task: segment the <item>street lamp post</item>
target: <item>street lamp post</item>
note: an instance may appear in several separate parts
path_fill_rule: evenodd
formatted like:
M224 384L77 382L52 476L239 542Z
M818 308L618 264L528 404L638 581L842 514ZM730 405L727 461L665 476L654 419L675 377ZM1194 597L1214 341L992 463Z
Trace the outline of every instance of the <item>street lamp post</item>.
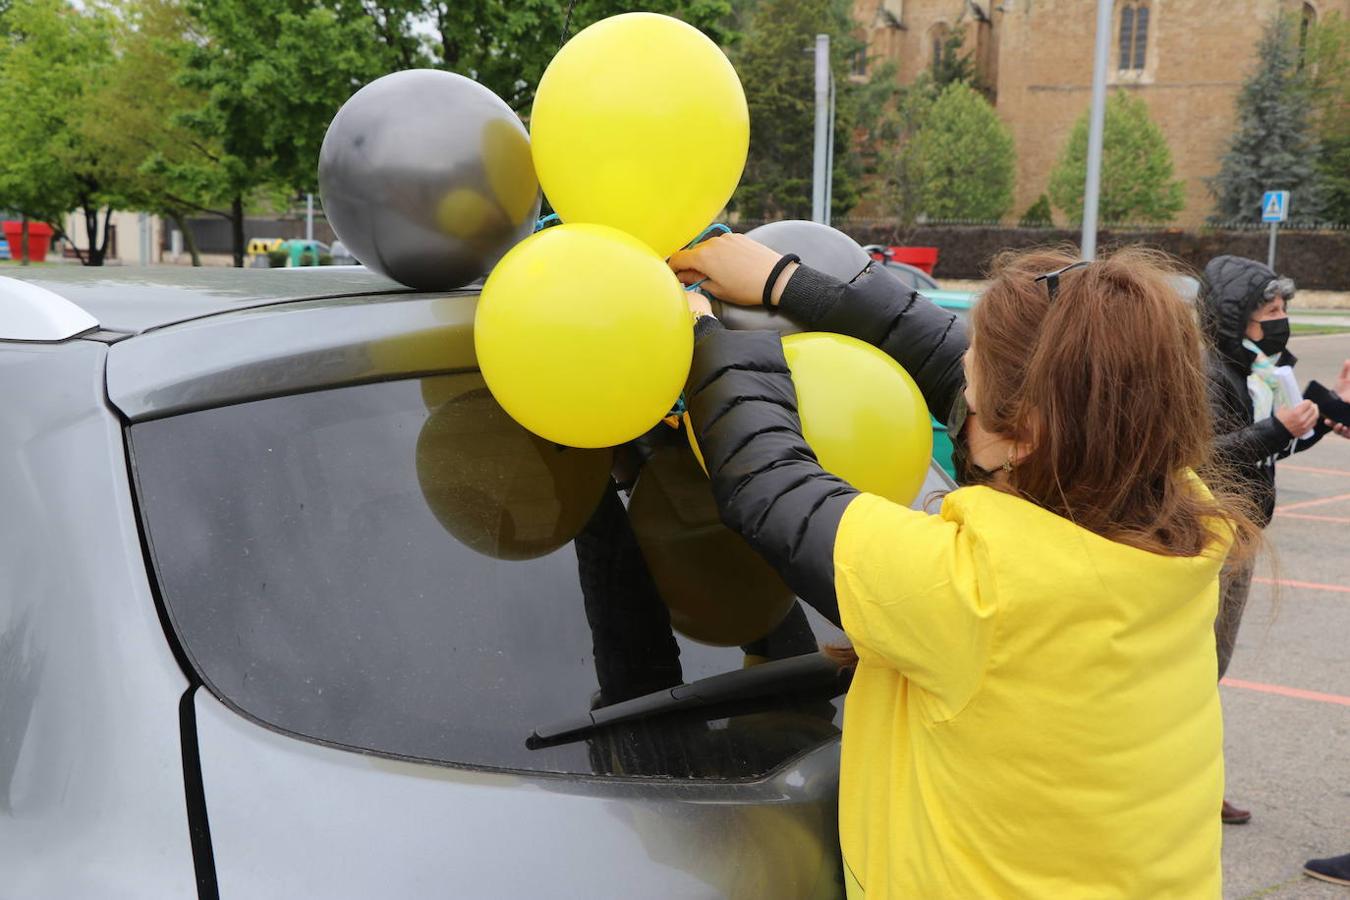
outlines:
M812 221L824 224L829 222L829 193L828 180L830 176L828 135L830 130L830 74L829 67L830 39L828 34L817 34L814 48L815 125L814 136L814 158L812 208Z
M1092 260L1096 254L1100 180L1101 172L1107 77L1113 8L1113 0L1098 0L1095 42L1090 122L1082 225L1081 252L1083 259Z

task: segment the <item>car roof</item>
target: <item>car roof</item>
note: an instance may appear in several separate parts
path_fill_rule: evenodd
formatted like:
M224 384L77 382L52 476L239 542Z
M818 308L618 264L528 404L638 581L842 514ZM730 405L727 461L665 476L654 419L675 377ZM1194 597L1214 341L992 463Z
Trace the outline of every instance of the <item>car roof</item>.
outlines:
M139 267L85 267L70 264L28 268L6 267L3 274L53 292L93 316L102 330L127 334L135 334L202 317L249 308L296 301L410 292L408 288L362 266L343 266L273 269L161 266Z

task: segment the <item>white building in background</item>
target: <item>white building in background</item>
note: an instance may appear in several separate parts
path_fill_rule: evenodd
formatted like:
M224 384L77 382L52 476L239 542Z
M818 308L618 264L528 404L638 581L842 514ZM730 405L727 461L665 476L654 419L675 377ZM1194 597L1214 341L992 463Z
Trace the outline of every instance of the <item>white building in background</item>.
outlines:
M111 217L107 217L107 210L99 210L97 241L102 242L105 223L112 229L108 241L106 263L126 265L153 265L177 262L173 250L177 249L182 256L187 255L181 249L181 239L171 242L173 249L161 250L165 242L165 229L172 227L158 216L131 211L113 210ZM68 239L83 252L87 252L89 241L83 209L67 214L63 224ZM52 248L57 252L63 252L63 248ZM73 255L66 249L66 255Z

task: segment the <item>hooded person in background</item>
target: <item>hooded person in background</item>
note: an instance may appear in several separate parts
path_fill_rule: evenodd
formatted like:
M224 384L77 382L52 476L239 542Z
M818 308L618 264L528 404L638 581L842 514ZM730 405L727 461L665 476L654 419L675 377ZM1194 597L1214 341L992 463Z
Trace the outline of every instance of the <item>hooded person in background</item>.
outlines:
M1321 416L1316 398L1329 398L1326 389L1314 383L1302 396L1292 395L1289 378L1280 378L1279 367L1293 367L1297 359L1285 348L1290 332L1287 306L1294 294L1294 283L1257 261L1224 254L1207 264L1199 304L1201 323L1209 342L1209 392L1215 431L1216 452L1238 482L1245 485L1259 515L1258 525L1268 526L1275 508L1275 461L1315 445L1329 430L1350 438L1350 429ZM1220 611L1215 626L1218 649L1218 675L1222 679L1231 659L1252 576L1251 564L1227 566L1222 575ZM1224 801L1223 820L1229 824L1245 824L1252 815ZM1347 359L1334 390L1341 400L1350 400L1350 363Z

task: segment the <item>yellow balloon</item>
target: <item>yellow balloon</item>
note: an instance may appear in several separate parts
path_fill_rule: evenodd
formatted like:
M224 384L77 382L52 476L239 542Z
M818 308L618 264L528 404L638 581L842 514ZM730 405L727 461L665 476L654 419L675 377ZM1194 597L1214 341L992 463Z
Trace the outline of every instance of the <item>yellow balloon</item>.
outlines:
M569 223L541 231L517 245L497 264L484 286L475 317L474 338L478 364L495 398L516 421L547 440L573 447L603 447L619 445L646 432L668 413L682 390L691 360L693 333L683 288L663 260L641 241L610 227Z
M450 534L474 551L499 559L520 560L546 555L567 543L587 524L610 480L611 451L559 447L532 434L510 419L487 391L481 376L475 373L423 379L423 395L429 399L432 391L443 399L423 424L416 447L416 467L419 484L429 508Z
M907 505L916 498L926 476L932 454L932 430L925 402L912 378L895 360L873 346L847 336L824 333L802 333L783 337L784 352L794 381L804 436L823 467L859 489ZM700 468L707 469L689 415L683 417L688 441Z
M860 489L908 506L922 487L932 455L931 421L923 397L910 375L890 356L863 341L842 335L823 333L800 333L783 338L783 349L794 380L804 437L817 455L822 467Z
M672 627L694 640L718 646L741 646L765 636L783 621L796 598L772 567L739 536L722 524L708 483L690 452L677 444L657 450L644 466L627 511L645 563L670 613Z
M744 169L749 143L749 117L744 93L736 72L721 50L697 29L671 17L649 13L630 13L607 18L581 31L558 52L541 79L531 113L531 145L536 170L546 196L565 222L599 223L619 228L643 240L664 258L686 245L718 215L730 198Z

